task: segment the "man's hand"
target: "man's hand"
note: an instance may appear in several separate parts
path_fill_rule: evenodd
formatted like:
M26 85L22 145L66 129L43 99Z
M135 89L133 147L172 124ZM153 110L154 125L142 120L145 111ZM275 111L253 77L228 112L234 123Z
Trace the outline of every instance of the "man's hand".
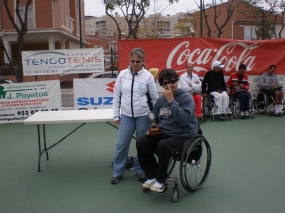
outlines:
M195 84L200 84L200 81L196 81Z
M172 91L170 85L168 84L166 89L164 93L164 95L165 97L168 102L169 103L174 100L174 96Z
M237 82L233 82L234 87L235 86L238 86L238 83Z
M273 82L269 84L271 85L269 86L274 87L276 85L275 82Z
M120 120L116 120L113 122L117 125L121 124L120 123Z

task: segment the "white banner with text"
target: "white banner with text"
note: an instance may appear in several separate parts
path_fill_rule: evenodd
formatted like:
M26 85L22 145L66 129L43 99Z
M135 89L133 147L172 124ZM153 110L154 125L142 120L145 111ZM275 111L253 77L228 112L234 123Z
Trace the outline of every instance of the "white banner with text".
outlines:
M74 93L74 108L75 110L98 109L112 109L113 103L113 91L115 83L116 78L86 78L84 79L73 79Z
M60 83L60 82L56 80L50 81L32 82L5 84L0 85L0 123L14 123L23 122L27 118L35 113L39 111L53 111L62 110Z
M54 50L32 51L22 51L22 56L23 72L24 76L37 75L63 74L87 73L104 72L104 52L103 48L86 48L84 49L68 49Z

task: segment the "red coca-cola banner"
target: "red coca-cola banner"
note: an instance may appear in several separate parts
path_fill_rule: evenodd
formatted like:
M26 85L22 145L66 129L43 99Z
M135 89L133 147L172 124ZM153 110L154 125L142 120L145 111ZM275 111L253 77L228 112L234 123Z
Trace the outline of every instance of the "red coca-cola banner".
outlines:
M172 39L151 39L129 40L118 40L119 71L126 68L130 65L130 59L129 55L132 49L136 47L141 47L145 53L145 62L148 68L158 68L160 71L166 68L171 68L175 70L180 74L184 72L187 63L192 63L194 67L194 72L200 76L204 76L205 72L212 69L212 63L217 60L226 66L223 68L225 77L233 72L238 70L238 66L243 63L247 65L247 74L252 75L259 75L268 69L269 65L273 64L277 66L276 74L285 74L285 39L268 40L258 41L249 41L225 39L203 38L174 38Z

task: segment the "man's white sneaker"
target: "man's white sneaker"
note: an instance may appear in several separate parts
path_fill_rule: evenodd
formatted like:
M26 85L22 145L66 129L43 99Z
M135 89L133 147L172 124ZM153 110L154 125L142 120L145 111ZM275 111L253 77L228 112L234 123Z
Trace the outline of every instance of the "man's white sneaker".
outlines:
M156 181L155 182L150 188L151 191L158 192L163 192L165 188L165 184L164 183L160 183Z
M246 117L250 116L250 113L247 111L245 111L245 115Z
M240 113L241 118L242 117L246 116L245 115L245 114L242 110Z
M147 188L147 189L151 188L151 186L155 183L156 179L154 177L153 179L149 179L144 182L142 186L143 188Z

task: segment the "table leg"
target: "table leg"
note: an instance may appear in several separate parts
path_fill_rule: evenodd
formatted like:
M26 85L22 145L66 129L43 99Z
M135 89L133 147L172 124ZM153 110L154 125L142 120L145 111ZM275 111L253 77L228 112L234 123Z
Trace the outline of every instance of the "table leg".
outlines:
M38 172L41 172L40 167L41 153L41 143L40 130L40 126L38 123L37 127L38 137L38 146L39 150L38 163Z
M43 130L44 144L44 151L46 152L46 156L47 160L49 160L48 149L47 151L46 142L46 136L45 132L46 134L45 129L45 124L43 124Z

